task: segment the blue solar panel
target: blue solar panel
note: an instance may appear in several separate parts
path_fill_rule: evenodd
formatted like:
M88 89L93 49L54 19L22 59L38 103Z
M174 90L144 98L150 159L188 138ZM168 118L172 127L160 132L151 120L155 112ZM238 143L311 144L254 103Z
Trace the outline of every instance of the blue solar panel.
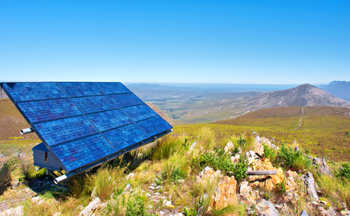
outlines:
M159 116L158 116L138 122L137 123L150 137L151 135L151 137L168 130L172 128L172 126Z
M48 149L61 161L63 167L67 173L74 171L80 168L86 168L93 163L99 163L109 156L114 157L120 151L127 148L129 149L136 144L144 144L149 141L151 137L156 136L173 128L159 116L141 100L121 83L99 83L85 82L73 83L62 83L4 83L3 87L17 107L29 122Z
M26 115L30 122L35 123L45 121L58 119L65 118L73 116L82 115L78 108L68 99L55 99L51 100L23 102L17 103L22 112Z
M115 102L120 108L125 107L133 106L137 105L144 104L142 100L140 100L137 96L132 93L128 93L126 94L119 94L111 95L109 96L113 102Z
M125 113L120 110L111 110L113 111L109 111L92 114L87 115L87 116L91 121L98 129L98 130L103 131L111 129L128 124L132 123L132 121Z
M103 133L107 140L109 140L116 150L119 151L142 141L149 138L149 136L142 131L136 124L130 124L125 126L114 129Z
M104 94L103 93L101 89L97 87L94 83L90 82L66 82L64 83L58 83L58 84L65 92L69 97L89 96L100 95Z
M127 114L134 120L132 121L139 121L148 118L153 117L159 115L153 111L148 105L144 104L145 105L141 105L124 108L122 110Z
M92 96L90 97L72 98L72 100L79 108L82 112L86 114L103 111L119 108L108 96Z
M99 132L95 128L86 117L82 116L77 116L79 117L74 117L63 119L46 122L33 124L38 132L43 138L49 146L50 146L65 142L80 138L97 133Z
M109 94L126 93L130 93L130 90L125 87L122 83L118 82L99 82L95 83L105 94Z
M67 169L69 171L73 170L86 165L93 162L104 158L116 152L112 146L104 139L102 135L98 134L92 136L81 139L63 144L51 147L52 151L57 155L59 159Z
M12 98L13 98L14 102L28 101L35 100L52 99L61 98L65 98L67 97L64 93L59 87L56 83L4 83L3 87L9 94Z

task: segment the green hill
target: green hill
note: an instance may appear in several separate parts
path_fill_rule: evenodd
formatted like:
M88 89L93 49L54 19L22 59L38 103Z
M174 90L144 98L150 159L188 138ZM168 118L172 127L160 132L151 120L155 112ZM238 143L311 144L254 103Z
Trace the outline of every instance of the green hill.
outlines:
M213 123L212 127L218 124L223 125L229 130L236 132L244 130L247 131L255 131L264 136L273 138L280 143L291 143L295 140L305 148L316 154L323 155L338 160L346 160L350 159L350 136L345 133L350 131L350 109L347 108L333 107L279 107L273 108L265 109L249 113L234 119L219 121ZM304 109L304 113L302 115L302 109ZM219 128L224 126L215 126Z

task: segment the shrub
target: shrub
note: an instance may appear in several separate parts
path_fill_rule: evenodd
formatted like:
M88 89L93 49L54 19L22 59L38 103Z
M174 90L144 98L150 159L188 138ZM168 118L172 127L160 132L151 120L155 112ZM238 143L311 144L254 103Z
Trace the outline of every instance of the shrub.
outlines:
M288 147L286 147L283 143L279 155L279 157L283 163L285 167L293 169L297 171L300 170L307 169L312 165L312 161L304 156L302 152L303 151L297 150L299 151L294 151L292 148Z
M346 131L345 134L347 136L349 136L349 131Z
M140 216L147 215L145 211L146 210L145 205L145 197L144 197L140 195L137 195L134 197L129 198L126 211L125 214L125 216L129 216L140 215Z
M342 163L338 173L337 176L343 179L347 179L350 180L350 164L348 163Z
M219 149L216 149L216 153L210 152L206 152L208 153L201 154L199 161L201 167L209 166L216 170L220 170L226 174L226 175L231 176L233 175L237 181L238 181L245 178L248 165L246 161L242 158L240 159L240 163L233 164L230 158L230 155L221 148L217 148Z
M276 189L277 193L281 195L286 192L286 184L285 177L282 182L278 184L277 183Z
M277 155L276 151L272 148L268 147L267 145L263 143L264 151L264 156L265 158L269 158L272 163L275 159Z

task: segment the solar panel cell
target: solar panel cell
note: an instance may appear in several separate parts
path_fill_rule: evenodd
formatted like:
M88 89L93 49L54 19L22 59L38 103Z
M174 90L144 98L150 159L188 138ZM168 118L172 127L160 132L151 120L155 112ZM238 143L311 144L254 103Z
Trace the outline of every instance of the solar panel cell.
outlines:
M51 147L52 151L57 155L59 159L67 169L69 171L71 171L88 164L104 158L112 154L116 153L113 147L104 139L102 135L98 134L92 136L81 139L63 144Z
M69 97L89 96L100 95L104 94L103 93L101 89L97 87L94 83L90 82L65 82L63 83L58 83L58 84L65 92Z
M124 125L132 123L132 121L125 113L118 109L116 110L115 110L103 112L92 114L87 115L87 116L91 121L98 129L98 130L103 131L115 128Z
M77 116L79 117L75 117L57 120L47 122L39 123L34 124L34 126L39 133L43 138L48 145L50 146L69 141L80 138L97 133L99 132L95 128L86 117L82 116Z
M119 108L133 106L137 105L144 104L142 100L140 100L137 96L132 93L129 93L125 94L120 94L110 95L111 100L117 104Z
M89 165L102 162L107 157L112 156L116 156L118 152L141 143L144 144L149 141L151 137L156 136L172 128L171 126L121 83L113 83L63 82L61 83L4 83L3 87L9 95L11 100L16 103L21 112L27 119L47 147L60 161L65 170L68 174L72 171L81 170L78 168L87 169Z
M143 105L133 106L131 107L123 108L123 111L130 116L133 120L134 121L138 121L158 115L147 105L145 104Z
M3 88L8 92L15 102L28 101L35 100L54 99L61 98L65 98L67 97L64 93L59 87L56 83L4 83Z
M99 83L95 83L105 94L109 94L124 93L130 93L130 90L123 85L122 83L118 82L97 82Z
M117 151L123 150L124 149L137 143L149 138L149 136L142 131L136 124L130 124L128 125L104 132L103 134L110 142L114 147Z
M137 122L138 125L151 137L163 132L164 132L172 128L172 126L159 116L157 116L152 118Z
M82 112L86 114L103 111L119 108L111 99L106 96L91 96L91 97L71 98L73 102L77 105Z
M78 108L68 99L56 99L52 100L36 101L24 102L18 103L18 106L31 122L34 123L45 121L58 119L65 118L73 116L82 115Z

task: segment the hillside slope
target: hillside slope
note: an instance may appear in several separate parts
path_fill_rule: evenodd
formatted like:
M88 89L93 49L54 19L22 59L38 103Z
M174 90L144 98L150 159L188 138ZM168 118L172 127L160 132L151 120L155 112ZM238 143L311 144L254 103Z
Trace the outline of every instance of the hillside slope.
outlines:
M227 126L233 126L238 130L253 130L263 135L272 138L280 137L275 142L282 143L293 143L294 139L304 147L316 154L339 160L350 159L350 137L348 134L350 130L350 108L311 106L309 107L281 107L264 109L248 113L237 118L214 122L214 124L221 124Z
M321 88L324 90L338 97L347 101L350 101L350 80L349 82L343 81L334 81L323 87Z
M288 106L323 106L346 107L350 107L350 102L344 100L336 97L325 91L309 84L304 84L297 87L285 90L273 92L266 92L251 99L247 104L246 111L252 111L267 108L279 107Z

